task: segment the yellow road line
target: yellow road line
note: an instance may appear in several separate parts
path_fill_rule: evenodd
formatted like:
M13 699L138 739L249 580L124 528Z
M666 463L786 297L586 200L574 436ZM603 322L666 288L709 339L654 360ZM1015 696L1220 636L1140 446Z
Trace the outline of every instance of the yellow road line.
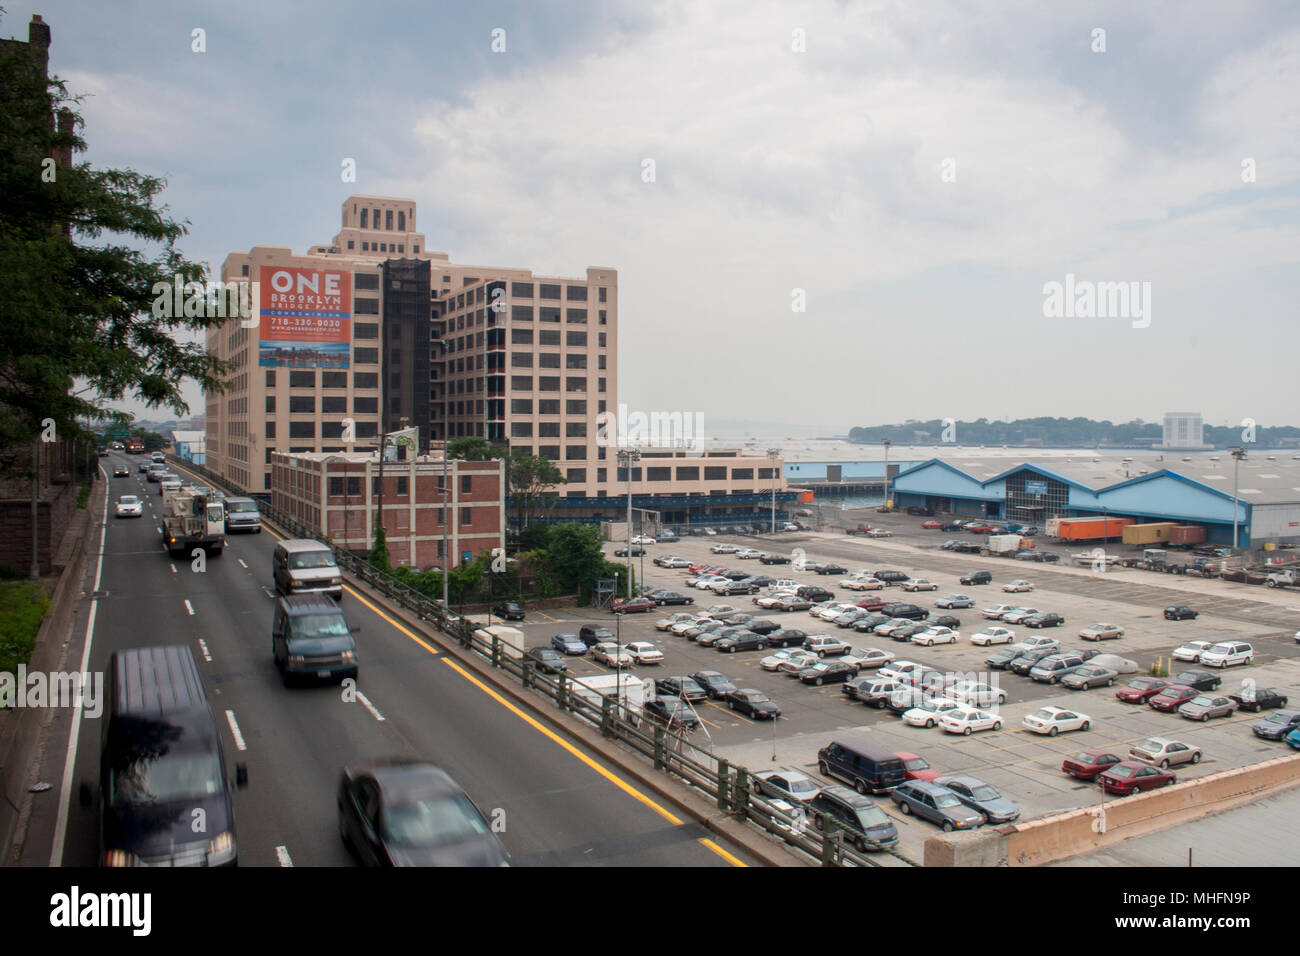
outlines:
M445 656L441 660L492 699L630 796L656 812L674 825L682 825L684 821L601 765L593 759L508 701L466 670L457 662ZM735 866L744 867L745 863L723 849L710 839L700 838L698 842Z

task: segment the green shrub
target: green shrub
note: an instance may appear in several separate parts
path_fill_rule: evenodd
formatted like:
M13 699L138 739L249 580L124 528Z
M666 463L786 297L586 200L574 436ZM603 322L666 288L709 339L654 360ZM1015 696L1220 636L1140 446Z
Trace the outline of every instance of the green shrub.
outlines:
M18 665L29 661L40 625L48 610L49 598L41 586L23 581L2 581L0 585L0 672L15 673Z

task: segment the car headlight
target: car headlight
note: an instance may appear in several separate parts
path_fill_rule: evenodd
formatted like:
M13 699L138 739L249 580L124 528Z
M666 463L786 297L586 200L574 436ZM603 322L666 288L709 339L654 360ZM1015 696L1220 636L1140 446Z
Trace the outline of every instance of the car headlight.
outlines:
M124 850L109 850L104 854L103 865L106 867L133 867L139 864L139 859L136 855Z
M208 850L208 866L220 865L234 858L235 854L235 842L233 832L225 831L217 836L210 842Z
M342 653L341 658L344 663L348 663L355 662L356 658L356 652L353 650L347 650Z
M300 665L305 663L305 657L302 655L292 654L288 656L288 663L295 665Z
M335 577L329 580L329 585L339 585L341 582L341 578Z

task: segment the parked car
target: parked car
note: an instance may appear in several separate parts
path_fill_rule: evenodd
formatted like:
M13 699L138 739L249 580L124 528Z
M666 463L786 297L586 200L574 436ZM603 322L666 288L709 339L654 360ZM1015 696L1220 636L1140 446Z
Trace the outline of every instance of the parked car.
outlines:
M1103 772L1097 778L1106 792L1121 795L1128 795L1138 791L1156 789L1176 782L1176 776L1173 772L1134 761L1122 761Z
M1281 709L1274 711L1252 725L1252 732L1255 736L1269 740L1281 740L1289 733L1300 726L1300 711Z
M653 563L660 567L674 569L689 568L691 562L684 558L676 556L659 556L653 559Z
M616 668L630 667L633 663L633 658L627 650L614 643L599 643L591 646L591 654L593 659L609 666Z
M1130 681L1126 686L1119 689L1115 694L1115 698L1125 703L1144 704L1170 685L1169 681L1160 678L1150 677L1139 677Z
M1198 616L1198 612L1186 605L1179 605L1164 608L1163 616L1167 620L1183 620L1194 619Z
M1079 637L1085 640L1094 641L1117 639L1123 636L1125 632L1123 628L1115 624L1103 623L1096 623L1080 630Z
M1226 696L1206 695L1202 694L1195 697L1181 705L1178 709L1179 715L1187 719L1198 720L1204 722L1212 718L1231 716L1236 708L1235 703Z
M644 703L644 711L650 718L666 724L670 729L692 731L698 728L700 723L699 717L693 712L685 701L673 696L662 695Z
M937 591L939 586L934 582L924 579L910 579L901 583L902 589L909 592L928 591Z
M1188 641L1176 648L1171 654L1171 659L1192 663L1199 663L1201 653L1212 646L1211 642L1203 641Z
M983 814L988 824L1001 825L1013 822L1020 817L1021 811L1018 806L1001 795L995 788L976 777L964 775L940 777L934 782L951 790L965 806Z
M968 596L959 594L951 594L936 600L934 605L938 608L948 609L971 608L975 607L976 602Z
M758 559L761 564L767 565L790 564L792 559L787 555L769 552L761 555Z
M814 654L800 650L791 653L786 660L777 665L777 671L791 677L797 677L801 672L817 663L820 659Z
M659 695L677 698L682 698L692 703L700 702L707 699L707 693L693 678L685 676L672 676L656 680L656 689Z
M683 595L678 592L667 590L659 590L647 596L661 606L680 606L695 604L695 599L690 596Z
M931 519L921 523L921 528L928 530L937 530L942 527L942 523L936 520Z
M1285 708L1288 702L1288 697L1275 689L1265 689L1256 687L1252 685L1244 685L1241 693L1228 695L1242 711L1259 712L1266 709Z
M1118 676L1117 672L1108 668L1087 664L1075 668L1060 678L1060 684L1064 687L1074 690L1084 690L1102 686L1111 687Z
M1016 640L1016 634L1008 628L997 626L990 626L968 638L970 642L978 646L987 646L997 644L1009 644Z
M960 633L948 627L938 626L940 627L930 627L910 637L911 643L926 646L933 646L937 644L957 644L960 638Z
M1158 711L1167 712L1174 712L1184 703L1197 696L1197 690L1191 687L1176 683L1169 683L1156 694L1150 697L1147 702L1149 707Z
M803 653L783 649L777 651L761 660L760 665L765 671L776 671L781 664L787 661L796 653Z
M985 659L985 665L994 670L1006 670L1013 661L1019 658L1021 652L1013 648L1005 648L994 653Z
M1252 645L1245 642L1230 641L1217 643L1206 649L1201 653L1199 663L1203 666L1209 666L1223 668L1236 665L1247 665L1252 663L1254 654Z
M848 842L862 852L892 848L898 844L899 839L896 826L882 809L867 797L848 787L834 786L823 789L809 804L815 827L823 832L837 826L845 833Z
M808 775L798 770L758 771L751 776L751 791L761 796L782 798L796 805L809 803L822 791L822 787Z
M1121 758L1115 754L1101 749L1089 749L1078 752L1064 759L1061 770L1076 779L1088 781L1094 781L1099 774L1121 762Z
M765 636L769 647L790 647L794 646L801 647L807 638L807 633L799 629L787 628L782 628Z
M932 697L923 699L902 714L903 721L909 725L927 728L927 729L937 726L940 715L947 711L963 707L960 703L952 699L940 697Z
M1055 736L1059 733L1076 730L1085 731L1090 730L1091 720L1085 715L1059 707L1047 706L1032 713L1023 718L1022 725L1031 732Z
M1002 616L1008 613L1018 610L1017 606L1005 604L997 604L982 610L983 617L988 620L1001 620Z
M692 621L697 620L697 616L689 612L677 612L667 617L656 621L654 627L659 631L667 631L675 625L685 621Z
M872 669L881 667L894 661L895 657L893 653L884 650L873 648L868 648L855 652L855 656L859 662L860 669Z
M1159 737L1150 737L1132 746L1129 752L1131 758L1153 764L1163 768L1184 763L1196 764L1201 760L1202 754L1201 749L1173 739Z
M708 699L721 699L731 692L737 689L735 684L723 674L714 670L701 670L692 674L691 678L704 689Z
M525 613L521 605L515 602L507 602L493 607L492 612L495 616L507 621L521 621L525 620Z
M639 665L648 665L661 664L664 660L664 654L654 644L647 642L632 642L624 646L627 652L635 663Z
M804 648L820 657L825 657L829 655L840 655L845 654L852 650L850 645L832 636L822 635L811 635L804 642Z
M1033 583L1023 579L1016 579L1006 583L1002 587L1002 591L1010 593L1028 592L1034 589Z
M743 688L728 693L725 697L728 708L739 712L753 719L775 719L780 717L780 708L764 693L754 688Z
M946 690L947 696L964 704L976 707L1000 706L1005 704L1007 697L1006 692L994 685L983 681L962 680L954 683Z
M643 547L634 545L629 548L627 545L616 548L613 552L613 557L637 557L644 556L647 552Z
M1000 730L1002 726L1001 718L995 714L975 708L963 706L941 713L938 718L938 726L945 732L969 736L974 732L986 730Z
M1018 607L1004 614L1001 618L1003 622L1011 624L1022 624L1030 618L1040 613L1037 608L1025 607Z
M551 647L533 647L524 652L524 657L532 661L537 669L545 673L555 673L566 672L568 667L563 654Z
M614 630L604 626L585 625L578 631L578 637L588 648L603 642L610 643L616 643L618 638Z
M577 656L581 656L587 654L588 646L575 634L569 633L555 634L551 640L551 646L560 653Z
M848 680L857 674L858 668L854 665L841 661L828 661L822 660L799 673L799 679L803 683L819 686L830 683L840 683Z
M950 832L956 829L974 829L984 824L985 818L983 814L964 805L954 792L938 784L917 780L905 781L891 791L891 797L904 815L914 814L939 825L946 831Z
M1198 670L1188 670L1180 672L1173 677L1173 682L1191 687L1199 691L1212 691L1217 689L1222 682L1222 678L1218 675Z
M1039 662L1053 653L1050 649L1043 648L1029 651L1023 651L1005 667L1007 669L1021 676L1027 676L1030 672Z
M1066 622L1064 617L1057 613L1053 612L1044 612L1026 617L1022 623L1027 627L1036 629L1041 628L1059 626Z
M710 644L705 642L704 646L712 646L721 653L735 653L739 651L764 650L770 645L766 636L745 629L738 633L720 636Z

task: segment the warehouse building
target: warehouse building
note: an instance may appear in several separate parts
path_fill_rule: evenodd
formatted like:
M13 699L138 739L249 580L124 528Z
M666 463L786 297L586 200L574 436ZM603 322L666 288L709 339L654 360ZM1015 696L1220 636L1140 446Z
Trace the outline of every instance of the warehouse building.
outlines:
M901 471L892 483L896 506L928 506L937 513L980 517L1045 526L1049 519L1097 515L1132 518L1139 522L1174 522L1205 527L1208 543L1232 546L1234 518L1240 547L1300 544L1300 455L1256 453L1248 455L1238 464L1227 454L1186 456L1180 459L1158 455L1065 458L1047 465L1024 462L1008 468L1005 459L962 458L959 464L935 458Z

